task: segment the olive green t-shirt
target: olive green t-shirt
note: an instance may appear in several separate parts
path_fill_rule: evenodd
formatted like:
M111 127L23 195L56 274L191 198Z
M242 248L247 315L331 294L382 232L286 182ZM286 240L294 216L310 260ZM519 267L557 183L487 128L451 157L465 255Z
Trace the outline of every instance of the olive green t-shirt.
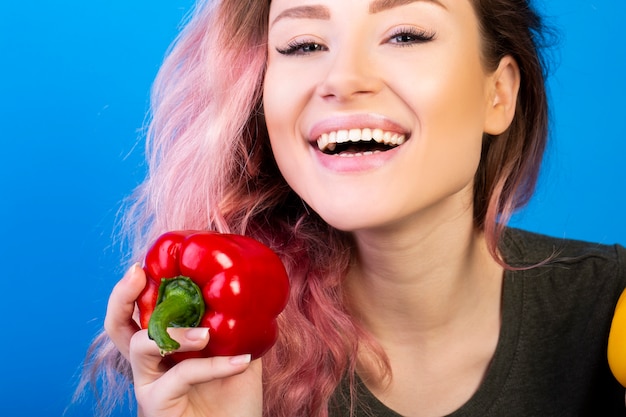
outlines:
M508 264L517 266L534 265L553 257L549 263L531 269L505 272L502 297L502 324L497 347L491 364L480 387L469 401L448 417L539 417L626 416L624 390L609 372L606 356L608 335L615 306L622 291L626 286L626 249L619 245L609 246L555 238L509 228L502 239L501 250ZM376 416L385 417L401 417L398 413L384 406L361 382L358 386L358 399L354 417ZM336 394L330 410L330 417L349 417L350 405L347 400L346 389L343 384Z

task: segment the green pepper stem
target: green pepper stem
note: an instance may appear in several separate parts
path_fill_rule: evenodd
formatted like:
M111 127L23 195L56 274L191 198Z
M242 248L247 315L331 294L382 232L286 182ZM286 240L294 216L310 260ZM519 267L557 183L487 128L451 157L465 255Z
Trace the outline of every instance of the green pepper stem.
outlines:
M148 326L148 336L158 345L163 356L178 349L180 345L177 341L171 338L167 331L167 327L198 327L206 309L200 288L188 277L179 276L174 278L162 278L160 286L156 306L150 318Z

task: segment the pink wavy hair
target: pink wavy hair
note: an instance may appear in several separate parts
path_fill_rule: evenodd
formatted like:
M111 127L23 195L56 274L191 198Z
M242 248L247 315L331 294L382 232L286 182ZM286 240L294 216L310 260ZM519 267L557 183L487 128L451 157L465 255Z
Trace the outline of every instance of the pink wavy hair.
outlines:
M292 283L291 299L280 319L280 336L274 348L264 357L264 415L269 417L326 416L333 393L344 378L353 387L357 353L370 352L373 368L388 376L388 363L381 348L350 315L345 306L342 279L354 254L350 236L331 228L307 208L286 184L273 161L263 120L261 91L266 61L266 37L269 1L232 0L200 2L167 56L153 87L151 119L147 133L148 176L130 199L123 230L132 240L132 261L141 260L148 244L164 231L179 229L205 229L249 235L273 248L283 259ZM527 202L534 188L547 136L547 109L542 62L536 45L541 24L524 0L477 0L472 1L483 30L485 67L494 69L501 57L509 53L518 60L523 76L516 117L510 129L500 137L485 137L483 159L476 177L474 209L476 227L485 231L492 254L501 262L496 248L510 213ZM130 383L129 366L103 332L88 351L84 377L78 392L90 383L101 390L100 414L107 414L124 398Z

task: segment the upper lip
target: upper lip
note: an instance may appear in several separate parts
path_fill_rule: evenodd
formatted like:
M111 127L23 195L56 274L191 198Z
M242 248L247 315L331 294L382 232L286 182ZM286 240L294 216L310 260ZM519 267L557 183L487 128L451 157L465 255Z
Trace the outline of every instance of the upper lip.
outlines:
M322 134L343 130L360 129L379 129L385 132L395 133L399 135L403 135L407 138L410 136L409 131L398 123L382 115L376 114L353 114L351 115L343 115L327 118L315 123L311 128L308 135L309 141L314 143L320 138Z

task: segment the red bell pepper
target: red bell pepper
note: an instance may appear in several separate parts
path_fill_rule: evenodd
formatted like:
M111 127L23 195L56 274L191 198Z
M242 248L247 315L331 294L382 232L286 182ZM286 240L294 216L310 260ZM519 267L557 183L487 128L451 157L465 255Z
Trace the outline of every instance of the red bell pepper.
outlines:
M160 236L146 254L144 267L147 277L147 284L137 301L140 314L140 326L148 329L149 337L157 343L163 355L173 352L181 346L167 334L167 327L208 327L210 337L206 348L198 352L176 352L169 356L176 362L189 357L229 356L250 353L253 359L260 357L270 349L276 341L278 330L276 319L287 303L289 288L287 273L279 257L268 247L253 239L241 235L221 234L215 232L186 230L168 232Z

